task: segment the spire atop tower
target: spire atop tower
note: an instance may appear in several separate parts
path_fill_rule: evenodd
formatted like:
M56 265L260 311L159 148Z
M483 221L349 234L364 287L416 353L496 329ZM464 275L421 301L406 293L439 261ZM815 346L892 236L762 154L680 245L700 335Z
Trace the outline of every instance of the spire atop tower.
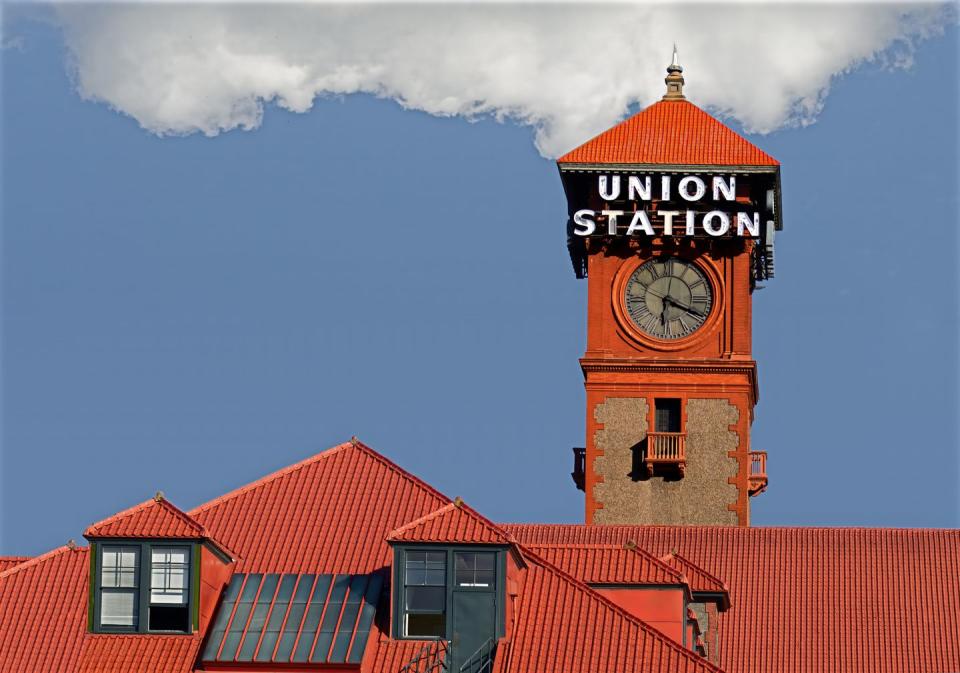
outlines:
M674 44L673 49L672 60L667 69L668 76L664 80L667 86L667 90L662 100L666 101L677 100L686 100L683 92L684 78L682 74L683 70L679 63L679 59L676 44Z

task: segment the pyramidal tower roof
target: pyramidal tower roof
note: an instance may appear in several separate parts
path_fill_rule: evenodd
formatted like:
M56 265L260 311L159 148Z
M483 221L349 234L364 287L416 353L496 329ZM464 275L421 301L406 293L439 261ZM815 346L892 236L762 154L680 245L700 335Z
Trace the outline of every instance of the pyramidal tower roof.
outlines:
M670 166L779 167L779 162L715 118L686 99L683 92L684 78L675 47L673 58L667 69L666 93L661 100L614 126L560 157L557 161L561 168L604 165L649 165Z

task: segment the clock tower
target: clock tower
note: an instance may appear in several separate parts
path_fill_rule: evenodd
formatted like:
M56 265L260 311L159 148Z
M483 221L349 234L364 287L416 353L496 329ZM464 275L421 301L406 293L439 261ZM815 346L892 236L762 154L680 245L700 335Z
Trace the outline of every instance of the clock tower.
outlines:
M766 452L752 450L749 433L758 396L757 373L751 345L752 295L773 273L773 236L781 227L779 162L684 98L684 76L674 51L663 99L562 156L557 162L568 203L568 247L576 276L588 281L587 348L580 361L586 386L586 444L575 452L574 480L585 494L587 524L749 525L749 499L766 489Z

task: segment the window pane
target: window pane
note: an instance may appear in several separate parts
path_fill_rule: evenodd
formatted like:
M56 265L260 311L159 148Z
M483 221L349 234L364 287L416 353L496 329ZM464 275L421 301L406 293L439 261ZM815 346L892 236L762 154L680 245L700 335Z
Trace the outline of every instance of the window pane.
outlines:
M153 547L151 555L151 595L150 600L152 604L167 604L184 605L187 601L187 587L189 548L183 547Z
M139 549L135 547L104 546L102 554L101 587L127 587L132 588L137 586L137 572Z
M435 586L444 586L446 571L446 552L407 551L405 559L405 584L420 586L424 585Z
M406 617L406 636L420 636L441 637L445 637L445 614L408 614Z
M101 594L101 616L100 623L104 626L123 626L132 627L136 626L136 592L123 591L119 592L108 591Z
M426 572L421 563L419 567L412 567L408 564L406 571L406 579L405 583L409 585L421 585L426 583Z
M456 582L457 586L488 587L493 586L494 578L495 553L489 552L459 552L455 553Z
M445 597L446 591L444 587L406 587L406 610L442 612L445 607Z

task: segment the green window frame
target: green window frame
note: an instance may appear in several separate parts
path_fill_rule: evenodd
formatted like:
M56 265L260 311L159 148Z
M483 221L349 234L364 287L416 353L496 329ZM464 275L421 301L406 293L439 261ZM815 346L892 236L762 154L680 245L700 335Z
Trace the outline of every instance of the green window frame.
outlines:
M497 636L504 636L504 615L506 575L506 547L487 545L445 545L394 545L392 632L394 638L419 640L450 639L453 626L449 611L453 603L453 592L495 592L497 609ZM439 587L439 563L436 559L432 568L420 564L427 560L425 554L435 554L444 557L443 569L442 604L435 598L432 605L418 600L416 593L426 588ZM414 624L433 624L433 633L422 633L420 628L409 629L410 615L414 615ZM408 574L411 559L413 572ZM432 576L426 573L431 569L435 572ZM415 593L411 602L411 589Z
M158 540L105 539L92 542L90 631L97 633L135 633L190 634L197 625L199 544L192 540Z

